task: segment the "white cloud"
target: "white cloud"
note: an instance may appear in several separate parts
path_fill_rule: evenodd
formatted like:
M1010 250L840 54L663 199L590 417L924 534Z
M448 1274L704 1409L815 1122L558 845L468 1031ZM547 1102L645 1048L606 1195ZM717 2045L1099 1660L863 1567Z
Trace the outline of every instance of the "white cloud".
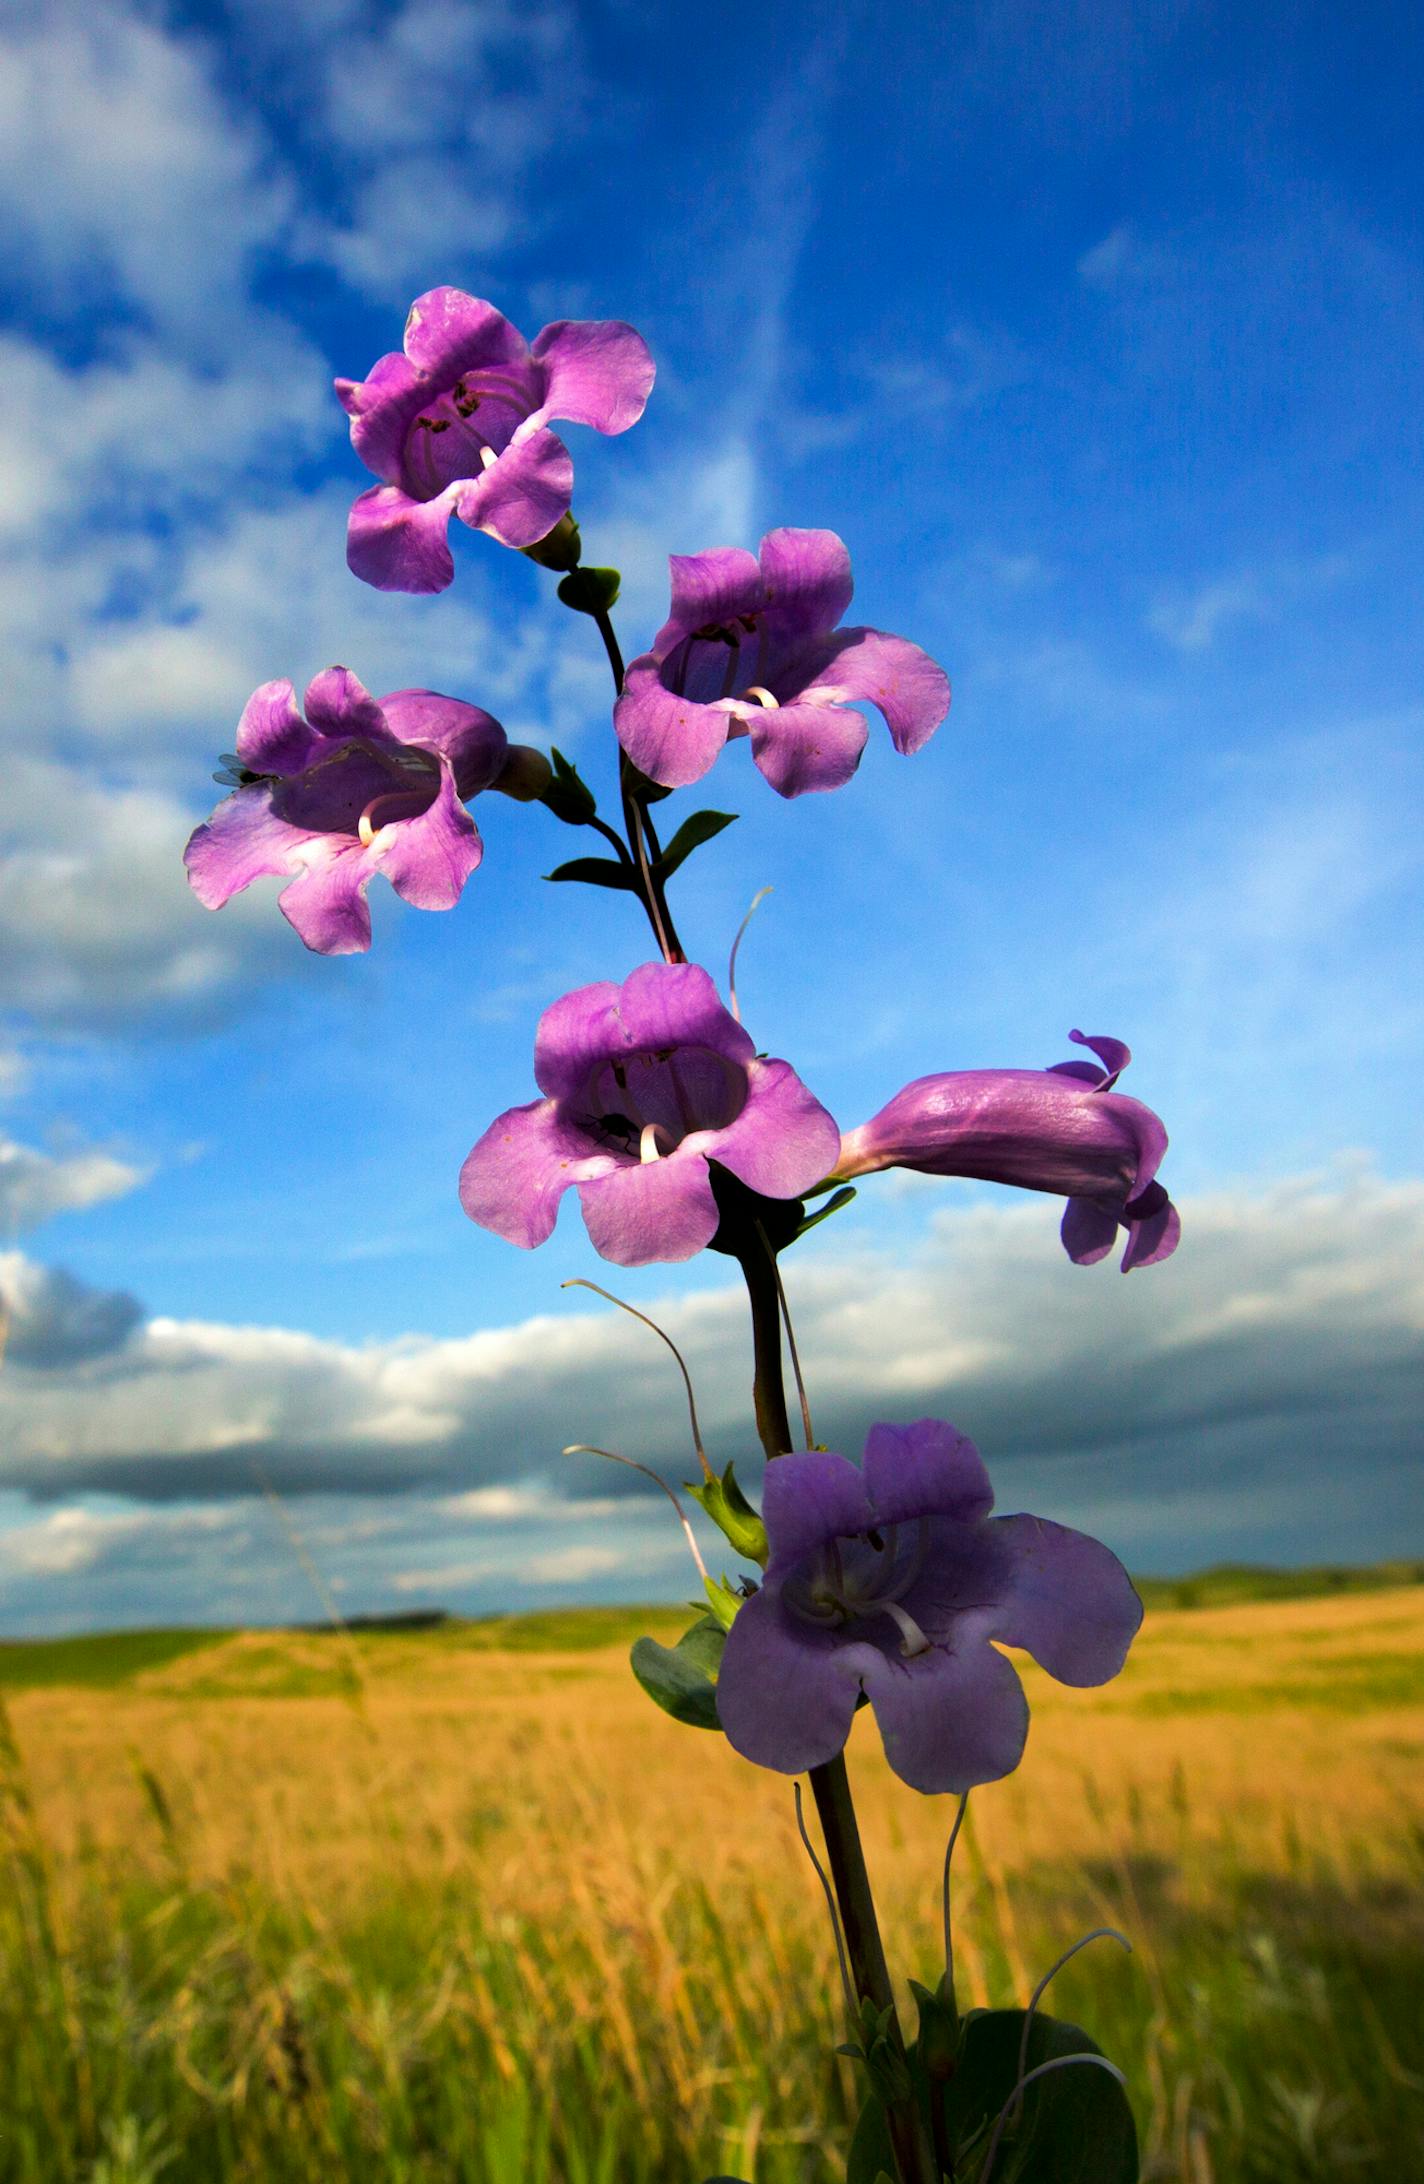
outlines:
M143 1170L93 1148L49 1155L0 1135L0 1236L9 1239L27 1233L64 1211L79 1210L128 1193L144 1180Z
M132 13L103 1L87 9L38 9L10 24L0 54L0 203L11 266L53 311L78 318L90 309L96 284L108 282L161 329L178 331L191 352L218 359L237 335L250 333L247 282L254 254L278 235L288 212L289 188L257 132L225 109L208 76L201 42L176 39Z

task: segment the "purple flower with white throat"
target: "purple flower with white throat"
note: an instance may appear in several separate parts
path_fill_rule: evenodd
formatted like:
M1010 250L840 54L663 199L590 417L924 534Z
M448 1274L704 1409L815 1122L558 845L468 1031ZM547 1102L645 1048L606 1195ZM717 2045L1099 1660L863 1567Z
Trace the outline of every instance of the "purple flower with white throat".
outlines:
M1157 1263L1172 1255L1180 1238L1180 1216L1155 1176L1168 1143L1165 1128L1153 1110L1114 1089L1131 1051L1119 1040L1072 1031L1071 1038L1100 1057L1098 1063L1073 1060L1044 1070L994 1069L952 1072L916 1079L843 1140L835 1174L844 1179L895 1165L929 1174L982 1179L1067 1197L1061 1230L1063 1245L1076 1264L1092 1264L1108 1255L1121 1228L1128 1234L1121 1271Z
M1028 1728L1028 1706L1018 1675L993 1641L1024 1648L1059 1682L1098 1686L1120 1672L1143 1610L1124 1568L1106 1547L1079 1532L1027 1514L992 1518L993 1490L975 1446L946 1423L924 1420L905 1426L877 1425L869 1432L862 1469L836 1453L810 1452L780 1457L767 1466L763 1511L770 1551L763 1584L739 1609L726 1640L717 1683L718 1716L733 1747L757 1764L792 1775L825 1763L843 1750L862 1691L871 1702L890 1765L911 1786L925 1793L960 1792L1008 1774L1020 1761Z
M918 751L945 717L951 699L948 677L920 648L904 639L867 628L839 628L853 591L849 554L832 531L782 529L763 538L759 560L744 549L718 548L691 557L671 556L671 614L648 652L630 663L614 721L623 748L644 774L665 787L685 787L709 771L729 737L750 736L754 763L785 797L842 786L856 771L869 731L858 706L872 702L883 713L898 752Z
M450 909L481 859L483 843L463 801L496 783L511 756L504 730L488 712L424 689L398 691L376 701L349 670L336 665L319 674L306 688L304 718L288 680L269 681L254 693L241 716L232 778L239 786L190 837L184 860L193 889L207 908L218 908L262 875L292 875L277 904L310 950L327 955L366 950L372 937L366 887L381 872L405 901L423 909Z
M545 327L531 345L491 304L452 287L439 287L417 298L407 318L403 352L383 355L365 381L336 380L336 392L351 419L351 442L363 462L382 482L355 500L348 528L348 564L358 577L380 589L430 594L448 587L454 572L447 534L451 516L515 549L544 539L569 511L574 474L567 448L547 424L550 417L586 424L605 434L619 434L639 421L656 371L644 341L631 326L615 321L557 321Z
M654 963L638 968L620 985L604 980L564 996L544 1013L537 1029L534 1074L544 1098L500 1114L475 1145L463 1166L459 1195L470 1218L527 1249L549 1238L564 1190L576 1186L589 1236L600 1255L624 1266L686 1259L711 1242L719 1220L708 1163L715 1160L761 1196L791 1200L824 1178L840 1144L837 1125L784 1060L766 1059L720 1001L709 973L695 965Z

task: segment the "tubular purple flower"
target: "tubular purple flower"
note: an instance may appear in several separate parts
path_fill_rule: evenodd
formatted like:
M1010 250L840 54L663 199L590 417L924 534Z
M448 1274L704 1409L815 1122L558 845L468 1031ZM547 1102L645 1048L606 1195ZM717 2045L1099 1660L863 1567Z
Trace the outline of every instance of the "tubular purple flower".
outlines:
M897 751L918 751L946 716L950 701L949 678L921 649L904 639L864 627L838 628L854 591L849 556L841 538L829 531L777 529L763 538L759 560L743 549L717 548L691 557L671 556L671 614L648 651L630 664L614 721L622 746L641 771L665 787L685 787L709 771L729 737L750 736L755 764L784 797L839 787L852 778L869 734L858 704L874 703L884 716Z
M351 444L381 482L354 502L348 529L348 564L357 576L379 589L431 594L449 586L454 572L447 535L451 516L515 549L543 540L569 510L574 475L567 448L548 427L550 417L586 424L605 434L619 434L639 421L656 371L643 338L624 322L553 322L530 344L491 304L450 286L419 296L408 313L403 352L383 355L365 381L335 380L336 392L351 419Z
M191 836L184 858L191 886L206 907L218 908L262 875L293 874L277 904L309 949L327 955L366 950L372 937L366 887L381 872L404 900L422 909L450 909L481 859L483 844L463 800L496 783L511 754L504 730L490 714L461 701L424 690L398 691L376 701L346 668L335 665L317 676L305 690L305 719L286 679L261 685L244 708L237 734L236 789Z
M624 1266L687 1259L709 1243L719 1223L708 1164L715 1159L754 1191L771 1198L794 1199L823 1178L840 1142L836 1123L784 1061L759 1058L752 1040L721 1004L709 973L696 965L653 963L636 970L620 985L604 980L564 996L545 1012L537 1029L534 1074L544 1098L502 1113L475 1144L462 1169L459 1196L470 1218L526 1249L549 1238L564 1191L576 1186L589 1236L600 1255Z
M1074 1263L1090 1265L1109 1255L1120 1227L1128 1232L1122 1272L1170 1257L1180 1239L1180 1216L1155 1176L1169 1140L1155 1112L1113 1089L1131 1051L1119 1041L1074 1030L1070 1038L1097 1053L1103 1066L1075 1059L1044 1070L1000 1069L962 1071L922 1077L907 1085L873 1117L843 1137L835 1175L844 1179L896 1165L929 1174L977 1178L1067 1197L1060 1235Z
M1100 1685L1120 1672L1143 1610L1124 1568L1105 1546L1079 1532L1027 1514L992 1519L993 1491L976 1447L947 1423L923 1419L907 1426L872 1426L861 1469L841 1455L818 1451L782 1456L767 1467L763 1514L771 1550L763 1584L739 1609L725 1642L717 1685L718 1716L733 1747L756 1764L792 1775L823 1764L843 1750L862 1691L871 1703L890 1765L910 1786L928 1794L963 1791L1006 1775L1019 1763L1027 1735L1028 1705L1017 1673L993 1641L1024 1648L1060 1683Z

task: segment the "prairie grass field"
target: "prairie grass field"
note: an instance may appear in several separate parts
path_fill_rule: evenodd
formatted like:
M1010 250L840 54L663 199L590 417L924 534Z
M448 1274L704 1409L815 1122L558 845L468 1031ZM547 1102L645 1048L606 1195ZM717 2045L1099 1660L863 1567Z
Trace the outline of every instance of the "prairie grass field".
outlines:
M832 2184L854 2098L824 1904L795 1833L790 1785L655 1711L626 1670L627 1643L643 1629L668 1640L687 1616L611 1609L401 1631L156 1633L1 1647L0 2178L4 2184L329 2184L346 2178L458 2184L692 2184L723 2170L762 2184ZM1020 1773L975 1795L955 1866L961 2003L1021 2003L1052 1959L1091 1926L1121 1926L1134 1955L1100 1941L1061 1971L1052 2006L1084 2023L1128 2072L1150 2178L1174 2184L1402 2184L1424 2173L1424 1586L1403 1566L1365 1586L1268 1587L1244 1574L1160 1588L1127 1674L1102 1692L1067 1692L1024 1665L1035 1720ZM892 1963L932 1984L939 1970L938 1875L952 1801L919 1799L889 1777L865 1717L849 1753Z

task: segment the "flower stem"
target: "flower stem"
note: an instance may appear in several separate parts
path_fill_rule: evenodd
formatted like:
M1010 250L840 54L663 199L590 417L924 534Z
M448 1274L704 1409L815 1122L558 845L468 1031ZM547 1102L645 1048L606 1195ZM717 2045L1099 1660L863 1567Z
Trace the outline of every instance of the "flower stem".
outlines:
M633 772L625 753L619 752L619 788L628 843L640 881L640 895L664 959L671 963L687 962L667 904L665 893L649 854L645 830L649 831L646 815L633 786ZM599 608L593 615L607 656L617 694L622 692L625 670L621 649L607 608Z
M857 1998L870 2001L878 2012L888 2011L887 2036L903 2055L904 2046L843 1754L808 1772L819 1816ZM753 1237L737 1255L747 1286L753 1326L756 1420L768 1461L790 1451L792 1443L783 1376L780 1302L774 1260L762 1237ZM901 2184L940 2184L941 2172L914 2094L886 2107L886 2119Z

